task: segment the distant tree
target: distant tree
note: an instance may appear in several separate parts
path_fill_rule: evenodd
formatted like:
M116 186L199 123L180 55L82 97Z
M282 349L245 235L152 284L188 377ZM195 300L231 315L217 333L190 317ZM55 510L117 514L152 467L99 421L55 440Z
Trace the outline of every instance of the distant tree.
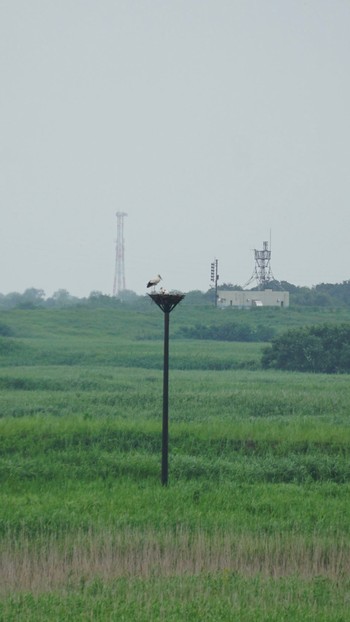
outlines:
M332 307L336 304L334 299L328 294L324 292L317 291L316 288L312 288L300 287L295 293L291 294L291 303L295 305L301 306L324 307Z
M242 291L243 287L239 285L235 285L231 283L223 283L218 286L218 290L233 291Z
M82 302L91 306L114 306L120 304L120 300L112 296L107 295L97 290L93 290L89 295L88 299L83 299Z
M131 302L136 302L140 297L133 290L126 289L122 291L118 294L117 298L124 302L133 303Z
M89 299L94 299L103 297L104 295L101 291L97 290L92 290L89 295Z
M71 300L72 297L68 291L69 290L64 289L60 289L56 291L55 291L52 296L53 300L60 302L66 302L70 300Z
M318 294L322 294L327 296L335 304L346 305L350 305L350 281L348 280L341 283L332 284L328 283L322 283L315 286L315 290Z
M293 293L297 291L299 289L298 286L297 286L286 281L280 281L280 284L283 291L288 291L289 293Z
M206 295L203 291L199 290L192 290L188 292L187 292L183 301L183 304L204 305L212 304L207 292ZM209 290L211 297L212 295L212 290Z
M44 306L45 293L44 290L35 288L27 288L21 296L18 305L20 308L27 309L36 308Z
M44 307L46 303L45 298L45 293L43 289L30 288L26 289L24 293L12 292L6 295L0 294L0 308L5 309L21 308L22 309L29 309L41 307Z
M325 325L306 327L287 331L272 341L272 345L264 350L262 358L262 367L267 368L273 368L294 371L303 371L325 373L350 373L350 325L346 324L338 325Z
M12 292L10 293L2 296L1 301L1 307L5 309L10 309L15 307L19 305L21 298L22 295L17 292Z
M52 297L47 299L45 306L50 307L62 307L71 306L75 304L79 301L79 298L73 296L65 289L59 289L53 293Z

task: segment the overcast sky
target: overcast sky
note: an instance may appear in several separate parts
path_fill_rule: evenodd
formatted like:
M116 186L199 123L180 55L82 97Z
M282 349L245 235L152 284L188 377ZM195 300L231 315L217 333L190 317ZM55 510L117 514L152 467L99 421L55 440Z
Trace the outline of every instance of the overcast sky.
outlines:
M253 248L260 249L272 232L272 272L277 279L310 286L323 282L340 282L350 278L349 247L350 215L350 0L0 0L0 263L0 292L7 293L33 287L45 289L47 296L62 288L77 296L87 296L93 289L112 294L117 230L116 210L128 213L124 223L126 288L144 294L146 281L159 271L168 289L209 289L210 264L216 256L219 261L220 280L244 285L254 270Z

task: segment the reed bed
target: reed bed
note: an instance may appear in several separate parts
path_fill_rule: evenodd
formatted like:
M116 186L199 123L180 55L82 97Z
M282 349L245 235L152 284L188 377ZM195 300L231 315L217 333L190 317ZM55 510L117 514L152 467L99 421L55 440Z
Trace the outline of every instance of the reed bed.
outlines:
M107 583L119 578L148 579L155 577L191 576L206 573L232 573L247 577L257 576L276 579L294 576L308 580L316 576L336 581L350 574L350 541L341 534L335 534L331 537L323 537L316 533L307 536L295 534L240 534L219 530L209 533L203 530L190 530L183 528L175 531L137 530L126 529L122 530L83 531L57 538L55 534L38 536L34 540L26 534L7 535L3 540L0 555L0 592L2 596L17 592L30 592L34 594L81 585L81 581L91 584L97 577Z

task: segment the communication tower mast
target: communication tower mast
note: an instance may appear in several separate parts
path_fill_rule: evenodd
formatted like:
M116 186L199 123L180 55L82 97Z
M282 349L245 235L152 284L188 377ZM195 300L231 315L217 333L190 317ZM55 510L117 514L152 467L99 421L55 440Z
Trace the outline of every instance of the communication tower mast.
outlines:
M251 277L244 287L245 288L249 285L254 281L256 281L258 285L259 290L264 290L274 278L270 264L271 258L271 250L268 249L268 242L264 240L263 245L263 250L254 249L255 264L255 268L253 273Z
M117 296L122 291L126 289L125 273L124 250L124 218L128 214L124 212L116 212L117 222L117 238L116 243L115 266L115 270L113 288L113 296Z
M211 285L212 289L213 287L215 299L214 297L214 304L216 308L217 306L218 294L217 295L218 285L219 276L218 271L218 259L214 259L214 260L211 264L210 277Z

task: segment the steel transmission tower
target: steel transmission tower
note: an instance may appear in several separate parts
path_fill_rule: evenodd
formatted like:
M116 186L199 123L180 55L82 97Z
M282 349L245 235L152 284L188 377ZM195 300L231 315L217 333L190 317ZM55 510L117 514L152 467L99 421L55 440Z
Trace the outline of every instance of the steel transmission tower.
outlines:
M218 259L214 259L214 260L211 264L211 270L210 275L211 279L211 286L214 290L214 297L215 295L214 303L215 307L217 307L218 295L217 293L218 289L218 282L219 278L218 269Z
M274 280L274 278L270 264L271 256L271 250L268 249L268 242L264 240L263 245L263 250L258 250L254 249L255 264L255 268L253 274L249 280L244 287L245 289L251 282L256 281L258 285L259 290L265 290L269 283Z
M113 296L117 296L120 292L126 289L125 272L124 244L124 218L128 214L124 212L116 212L117 222L117 236L116 245L115 266L115 270L113 288Z

